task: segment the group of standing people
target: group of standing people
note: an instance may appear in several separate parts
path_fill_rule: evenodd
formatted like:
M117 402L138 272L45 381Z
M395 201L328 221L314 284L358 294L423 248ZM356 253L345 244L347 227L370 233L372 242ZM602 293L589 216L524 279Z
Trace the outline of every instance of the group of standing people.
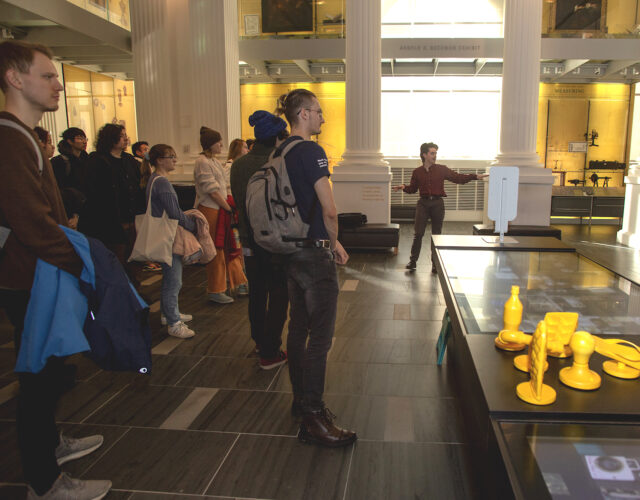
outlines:
M330 179L329 163L323 148L310 138L320 133L325 118L317 97L306 89L296 89L280 97L278 111L288 121L266 111L255 111L249 120L255 131L255 142L250 152L235 159L227 170L216 158L223 148L221 134L204 126L200 131L201 151L194 170L197 208L206 220L219 252L207 266L207 291L209 300L225 304L233 300L226 290L249 294L249 319L263 370L287 363L293 390L291 414L299 423L299 440L329 447L348 446L358 439L355 432L339 427L323 399L328 354L334 333L339 289L336 264L345 264L350 258L338 240L338 219ZM107 124L99 132L95 152L86 157L86 136L78 129L65 132L59 160L53 168L43 148L38 147L34 129L45 111L56 111L62 88L49 51L45 46L10 41L0 44L0 88L6 96L5 110L0 114L1 140L5 154L0 160L0 307L4 308L15 328L15 347L19 349L36 263L40 259L79 278L83 264L60 226L68 226L75 212L66 209L60 192L68 187L79 190L82 197L77 229L102 241L125 264L135 239L134 219L148 203L154 216L165 213L187 232L196 232L196 216L181 211L176 193L167 177L177 164L176 151L168 144L157 144L145 151L143 166L125 151L129 141L123 125ZM104 443L101 435L74 440L58 433L53 410L64 389L64 359L51 355L41 373L18 373L20 388L17 422L19 444L29 498L99 499L105 496L111 487L110 481L74 480L60 470L60 465L93 452ZM295 243L297 252L287 256L272 254L255 243L244 204L248 180L271 156L282 155L301 218L309 225L308 235ZM172 335L185 339L195 334L185 324L192 317L179 311L178 298L182 280L182 256L175 254L171 264L162 264L163 280L161 296L162 317ZM281 349L281 337L288 307L290 317L286 352ZM239 225L239 242L232 228ZM143 191L145 170L149 177Z

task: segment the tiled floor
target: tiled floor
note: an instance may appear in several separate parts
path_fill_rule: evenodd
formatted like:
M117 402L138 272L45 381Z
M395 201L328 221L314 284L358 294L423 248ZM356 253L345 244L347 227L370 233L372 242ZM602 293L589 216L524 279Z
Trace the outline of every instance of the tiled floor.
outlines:
M204 268L186 268L180 309L195 316L191 325L198 335L186 341L169 338L160 324L157 303L152 308L154 366L152 376L102 372L80 355L71 360L79 365L77 385L60 402L57 417L64 432L76 436L99 432L106 438L102 449L63 468L76 477L112 479L114 487L108 499L213 498L290 499L350 499L483 498L474 489L462 419L452 383L445 368L435 365L435 345L445 307L438 280L430 273L429 249L426 243L416 273L405 272L412 231L409 225L402 225L400 253L353 253L348 265L340 269L341 290L334 343L329 355L325 400L342 425L357 430L360 440L351 448L330 450L302 444L295 438L297 427L290 416L291 388L286 367L267 372L259 370L249 333L246 298L224 306L207 303L204 291ZM0 319L0 491L3 500L25 497L16 444L12 332L4 315ZM148 279L141 292L153 302L159 298L159 280ZM470 223L446 223L445 233L471 234ZM590 240L590 235L571 229L573 241ZM610 242L610 231L598 235L599 241Z

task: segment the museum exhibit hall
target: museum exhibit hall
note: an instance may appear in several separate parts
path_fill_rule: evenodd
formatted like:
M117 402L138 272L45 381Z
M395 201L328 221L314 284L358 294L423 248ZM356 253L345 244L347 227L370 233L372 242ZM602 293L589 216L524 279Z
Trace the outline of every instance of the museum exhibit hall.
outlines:
M0 498L129 499L518 499L640 499L640 0L0 0L1 43L27 46L27 62L2 62L0 139L23 154L41 191L25 193L4 159L0 208L0 285ZM44 63L60 83L55 106L39 109L36 131L15 109L16 94L33 106L29 77ZM85 265L76 276L47 253L48 224L68 238ZM19 287L5 284L18 268L15 249L30 258L35 276ZM261 243L276 225L292 224L299 218L305 234L276 233L282 252ZM44 432L30 433L34 409L44 400L55 409ZM66 456L63 446L84 446L86 436L100 442ZM260 201L267 230L258 226L253 192ZM70 329L79 331L81 346L69 347ZM46 388L29 404L36 378ZM25 238L23 224L42 229ZM28 458L35 448L45 450L34 463ZM96 341L96 324L110 335ZM41 368L23 367L41 355ZM92 485L105 486L101 493L85 493Z

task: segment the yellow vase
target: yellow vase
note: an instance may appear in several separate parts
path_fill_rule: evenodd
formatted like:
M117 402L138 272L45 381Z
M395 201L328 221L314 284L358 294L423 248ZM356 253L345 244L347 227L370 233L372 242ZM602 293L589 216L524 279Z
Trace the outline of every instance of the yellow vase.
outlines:
M511 288L511 296L504 305L504 330L518 332L522 319L523 307L518 295L519 295L519 286L513 285Z

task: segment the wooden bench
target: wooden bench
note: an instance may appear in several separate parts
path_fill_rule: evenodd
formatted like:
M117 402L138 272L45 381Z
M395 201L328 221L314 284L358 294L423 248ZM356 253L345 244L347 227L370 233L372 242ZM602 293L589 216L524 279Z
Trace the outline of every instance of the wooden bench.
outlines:
M338 238L342 245L347 249L377 249L392 248L396 255L398 251L399 237L399 224L366 224L356 228L340 228Z

